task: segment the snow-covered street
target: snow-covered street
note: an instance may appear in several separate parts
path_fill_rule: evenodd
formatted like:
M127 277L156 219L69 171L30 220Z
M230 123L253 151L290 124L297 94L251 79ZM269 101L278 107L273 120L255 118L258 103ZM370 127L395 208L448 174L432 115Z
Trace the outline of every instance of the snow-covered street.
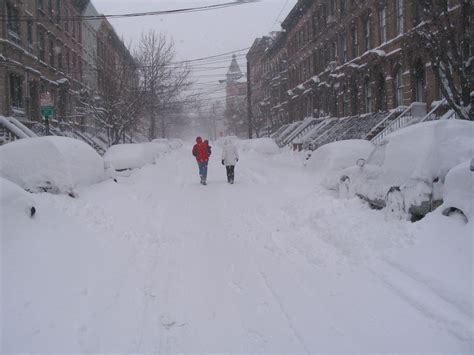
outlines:
M35 195L38 212L33 219L14 209L2 209L1 260L2 352L119 352L126 353L175 352L304 353L327 352L404 352L473 353L472 223L467 224L459 217L443 217L438 210L416 224L386 216L384 212L372 210L358 199L340 199L319 185L316 176L304 167L300 156L287 152L265 156L251 150L241 152L241 159L236 168L236 185L229 185L220 162L220 149L217 145L209 167L208 186L201 186L191 148L185 145L126 177L106 181L78 191L78 198L44 193Z

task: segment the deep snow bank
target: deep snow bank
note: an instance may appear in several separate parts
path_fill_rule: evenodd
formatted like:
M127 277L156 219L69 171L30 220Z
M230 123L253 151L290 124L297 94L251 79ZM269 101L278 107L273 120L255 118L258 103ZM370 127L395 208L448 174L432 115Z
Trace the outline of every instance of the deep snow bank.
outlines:
M51 136L47 137L38 137L18 140L0 147L0 175L7 179L32 192L49 191L55 193L72 192L76 187L90 185L102 181L105 177L104 161L92 147L79 140L63 137Z

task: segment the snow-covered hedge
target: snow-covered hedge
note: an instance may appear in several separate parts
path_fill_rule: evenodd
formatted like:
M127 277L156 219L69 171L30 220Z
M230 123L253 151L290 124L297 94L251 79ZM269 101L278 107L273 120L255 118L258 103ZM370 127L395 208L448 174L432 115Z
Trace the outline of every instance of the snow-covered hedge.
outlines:
M375 145L368 141L364 140L344 140L342 141L333 142L322 146L312 153L311 156L306 163L307 168L312 170L321 178L321 182L323 186L329 189L336 189L338 184L339 178L343 169L347 168L355 164L358 159L367 159L370 154L374 151Z
M24 213L28 216L32 216L36 212L35 203L31 195L17 185L10 181L1 177L0 178L0 206L2 206L1 211L2 216L6 211L6 209L11 210L17 211L21 213Z
M27 190L33 192L49 191L55 193L72 193L76 187L90 185L102 181L105 177L104 161L93 148L82 141L70 138L50 136L24 139L15 141L0 147L0 175Z

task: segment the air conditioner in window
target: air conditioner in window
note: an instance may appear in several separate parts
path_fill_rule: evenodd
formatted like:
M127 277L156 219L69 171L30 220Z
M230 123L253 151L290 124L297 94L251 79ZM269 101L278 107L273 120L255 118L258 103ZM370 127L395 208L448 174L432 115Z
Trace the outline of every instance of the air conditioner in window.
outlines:
M336 16L334 15L328 15L327 19L327 23L330 24L335 23L336 21Z

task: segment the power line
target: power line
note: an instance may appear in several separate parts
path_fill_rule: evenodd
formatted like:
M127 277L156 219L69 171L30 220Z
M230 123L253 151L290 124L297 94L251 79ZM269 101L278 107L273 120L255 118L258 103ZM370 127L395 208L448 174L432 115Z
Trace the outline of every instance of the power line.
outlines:
M134 13L114 14L89 15L73 16L69 16L67 17L51 15L55 20L60 21L68 20L72 21L95 20L101 20L105 18L111 19L132 18L136 17L153 16L168 15L207 11L242 5L252 2L256 2L261 0L234 0L226 3L187 8L167 10L163 10L143 12ZM40 18L22 15L16 17L14 21L24 21L37 20ZM0 18L0 22L10 20L7 18Z

